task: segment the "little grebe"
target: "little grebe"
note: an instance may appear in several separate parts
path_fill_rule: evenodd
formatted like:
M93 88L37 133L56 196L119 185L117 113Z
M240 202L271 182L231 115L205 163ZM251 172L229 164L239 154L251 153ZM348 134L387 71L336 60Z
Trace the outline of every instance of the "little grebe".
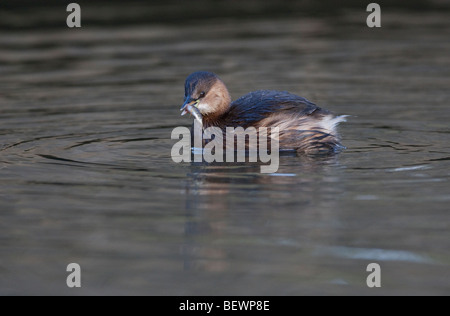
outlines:
M216 74L209 72L195 72L187 77L185 85L185 101L181 109L183 115L190 112L197 120L202 121L203 128L212 127L220 127L223 131L227 127L253 127L257 128L264 127L270 128L279 126L279 150L295 150L300 153L311 154L330 154L335 153L343 149L336 128L339 123L345 121L345 116L337 116L302 97L285 92L267 90L251 92L233 102L227 88L224 83Z

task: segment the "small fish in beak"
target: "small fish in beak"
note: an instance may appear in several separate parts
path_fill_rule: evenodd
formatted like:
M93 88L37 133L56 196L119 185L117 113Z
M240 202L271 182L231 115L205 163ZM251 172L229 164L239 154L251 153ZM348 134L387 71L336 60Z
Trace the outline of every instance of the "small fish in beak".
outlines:
M189 100L185 102L181 108L180 111L182 111L181 115L183 116L184 115L187 113L189 113L194 116L194 117L198 122L202 124L203 117L199 110L196 106L199 102L199 100Z

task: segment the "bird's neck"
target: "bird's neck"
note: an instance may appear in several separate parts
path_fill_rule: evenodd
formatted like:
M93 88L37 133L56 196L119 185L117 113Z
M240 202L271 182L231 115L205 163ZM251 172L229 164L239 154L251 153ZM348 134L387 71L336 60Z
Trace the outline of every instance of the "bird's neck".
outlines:
M214 101L216 103L214 107L215 111L207 114L203 116L203 122L204 126L216 126L220 127L226 120L225 118L231 107L231 97L229 92L225 85L222 83L220 89L216 89Z

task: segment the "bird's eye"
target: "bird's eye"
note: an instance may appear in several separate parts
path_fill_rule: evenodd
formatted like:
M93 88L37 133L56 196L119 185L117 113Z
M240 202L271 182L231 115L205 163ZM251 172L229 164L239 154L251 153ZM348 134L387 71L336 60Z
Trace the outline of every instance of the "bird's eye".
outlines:
M199 99L205 97L206 93L205 92L201 92L199 96Z

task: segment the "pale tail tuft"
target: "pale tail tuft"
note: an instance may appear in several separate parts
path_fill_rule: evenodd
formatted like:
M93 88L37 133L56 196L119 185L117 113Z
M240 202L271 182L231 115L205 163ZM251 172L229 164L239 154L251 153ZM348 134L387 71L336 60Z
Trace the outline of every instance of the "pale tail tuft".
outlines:
M346 122L349 115L342 115L335 117L331 116L327 116L322 119L320 123L321 127L325 130L330 134L335 135L337 134L336 129L336 128L339 123Z

